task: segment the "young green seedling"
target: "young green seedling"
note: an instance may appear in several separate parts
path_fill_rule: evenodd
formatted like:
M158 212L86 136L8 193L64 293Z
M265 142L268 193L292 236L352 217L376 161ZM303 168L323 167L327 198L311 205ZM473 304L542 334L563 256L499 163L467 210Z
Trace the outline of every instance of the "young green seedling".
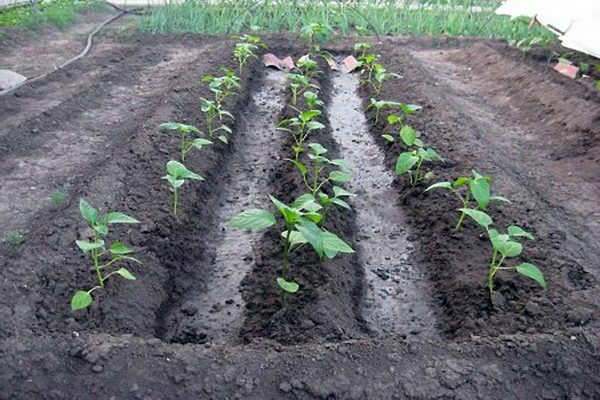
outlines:
M491 201L500 201L510 203L510 201L501 196L496 196L491 194L491 186L492 178L488 176L483 176L472 170L473 177L462 176L458 178L453 182L446 181L436 183L428 187L425 192L435 189L446 189L451 191L457 196L461 203L461 209L467 209L471 208L471 201L475 200L477 209L485 210ZM455 231L459 230L466 214L462 212L455 227Z
M234 50L234 55L238 63L239 67L239 72L240 76L242 75L244 66L248 61L250 59L256 59L259 57L255 53L258 49L257 45L250 43L236 43Z
M359 80L359 84L362 86L369 84L373 85L373 75L376 62L378 59L378 55L374 54L362 54L357 59L358 63L358 67L360 68L362 78Z
M112 275L118 275L127 280L136 280L135 276L127 269L123 267L116 269L117 263L124 261L131 261L141 264L139 260L131 256L134 250L118 241L114 242L109 246L103 238L108 235L110 225L117 224L136 224L140 222L125 214L118 212L112 212L102 215L84 199L80 199L79 208L81 215L86 222L93 233L93 237L92 241L86 240L77 240L76 243L80 250L85 254L89 254L92 259L93 265L93 269L97 278L97 285L88 290L80 290L75 293L71 300L70 305L72 310L79 310L87 307L93 302L92 291L105 288L105 283Z
M298 96L307 90L311 88L319 90L319 86L315 84L311 83L310 79L306 76L300 74L290 73L288 76L290 81L289 86L292 93L292 100L291 102L294 107L297 103Z
M297 61L295 65L302 75L306 77L309 80L313 78L319 74L318 63L311 58L310 55L304 55Z
M173 194L173 215L177 217L178 203L179 199L178 192L181 187L188 179L193 180L205 180L202 176L191 171L183 164L174 160L170 160L166 165L166 175L161 178L166 179L170 185L170 189Z
M310 133L316 130L320 130L326 128L323 124L315 120L315 118L321 115L321 111L312 109L314 110L307 110L300 113L297 117L281 120L278 125L277 129L286 131L292 133L295 143L293 147L293 151L295 155L294 158L297 162L300 154L304 151L304 144Z
M324 106L324 102L319 99L317 93L316 93L312 91L305 91L303 95L305 99L308 109L316 109L320 108Z
M329 40L333 31L332 27L330 25L321 23L311 23L306 25L301 28L301 39L305 41L309 47L311 54L315 55L320 52L322 45Z
M217 118L221 123L225 116L233 120L234 118L230 112L223 109L222 105L213 100L209 100L205 98L201 98L201 110L205 113L209 138L213 139L218 132L225 132L217 137L219 140L227 144L228 140L226 134L231 134L233 130L223 123L219 126L215 128L214 123Z
M488 271L488 290L491 297L494 290L494 277L498 271L507 270L514 271L533 280L543 288L547 287L544 276L537 266L526 262L511 266L505 266L505 260L517 257L521 255L523 248L519 240L522 239L534 240L534 237L520 227L515 225L509 226L506 233L501 233L495 229L490 229L493 222L492 218L486 213L482 211L468 208L463 208L459 210L466 214L486 230L489 239L493 249L492 257Z
M342 159L330 159L325 156L328 150L318 143L311 143L307 146L309 150L308 157L311 162L308 166L298 160L290 160L301 173L305 186L310 193L311 198L316 199L323 208L321 212L322 218L319 224L323 226L327 212L333 204L346 209L350 209L350 206L343 198L355 195L335 185L350 181L351 177L349 171L350 169L346 161ZM333 195L329 195L323 190L326 184L332 184Z
M424 162L444 161L433 148L425 148L423 143L417 136L417 132L412 128L408 126L404 126L400 131L400 137L409 150L400 154L397 160L395 170L397 175L408 174L410 182L413 187L423 180L430 179L435 175L431 171L422 174L422 167Z
M195 126L191 125L182 124L174 122L160 124L160 129L166 131L174 131L178 133L180 137L180 154L181 162L185 162L186 155L194 148L199 150L206 145L212 144L214 142L202 138L188 139L188 134L197 134L201 132Z
M388 72L381 64L377 63L373 65L373 69L371 83L377 95L379 95L381 91L382 86L385 81L392 78L397 78L400 76L394 73Z
M369 104L366 108L375 108L375 115L374 124L378 123L381 113L384 108L396 108L402 111L406 115L410 115L414 114L421 109L421 106L416 105L412 104L407 104L399 102L383 100L376 100L375 98L371 98Z
M282 290L282 298L287 293L295 293L299 290L299 286L290 275L290 255L292 251L307 243L311 245L313 249L320 258L333 258L339 253L354 253L353 249L336 235L321 228L317 224L323 217L317 212L322 208L310 193L299 197L290 206L269 195L271 201L275 206L279 215L283 221L284 229L281 235L283 242L283 250L282 270L280 276L275 280ZM260 209L249 209L233 217L229 224L233 227L240 229L253 229L260 230L268 228L277 223L275 215L268 210Z
M220 77L217 77L211 74L208 74L202 77L201 82L204 83L208 83L209 88L214 94L216 106L220 108L226 98L235 94L235 90L241 88L240 78L236 76L234 72L223 67L219 69L224 75Z
M354 51L359 52L358 59L363 58L366 56L366 52L372 48L371 44L364 42L359 42L354 44Z

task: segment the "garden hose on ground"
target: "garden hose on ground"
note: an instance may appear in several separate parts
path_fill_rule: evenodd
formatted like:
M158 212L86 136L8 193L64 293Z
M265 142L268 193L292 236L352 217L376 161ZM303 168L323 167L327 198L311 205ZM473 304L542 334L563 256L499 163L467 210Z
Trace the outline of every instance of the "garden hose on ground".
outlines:
M54 69L41 75L28 79L13 87L0 92L0 96L12 93L17 89L27 84L43 79L52 74L64 68L74 62L87 55L91 48L93 43L93 39L96 34L107 25L126 14L137 14L144 9L142 8L135 8L130 10L124 9L111 3L107 2L105 3L120 12L118 14L109 18L96 27L87 37L87 43L84 49L81 53L65 62Z

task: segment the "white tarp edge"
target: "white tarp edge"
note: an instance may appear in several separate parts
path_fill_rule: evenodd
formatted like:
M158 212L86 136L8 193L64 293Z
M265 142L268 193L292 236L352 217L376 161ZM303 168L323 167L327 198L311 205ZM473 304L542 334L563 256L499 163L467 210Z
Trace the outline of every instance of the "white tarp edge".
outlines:
M549 29L558 34L563 46L600 58L600 0L507 0L496 10L496 14L507 15L516 18L521 16L534 18Z

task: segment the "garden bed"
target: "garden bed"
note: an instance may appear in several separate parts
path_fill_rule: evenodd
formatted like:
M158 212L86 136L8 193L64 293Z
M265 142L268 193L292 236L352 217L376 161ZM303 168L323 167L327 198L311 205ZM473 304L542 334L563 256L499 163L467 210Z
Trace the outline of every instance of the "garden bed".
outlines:
M288 161L290 138L275 128L278 120L292 113L284 74L252 61L242 75L243 92L226 103L236 118L229 146L219 142L189 156L185 164L206 179L183 187L179 220L171 217L171 196L162 177L166 160L177 157L177 137L157 129L166 120L202 125L199 98L210 94L199 78L224 66L234 68L232 39L195 36L141 36L113 47L106 40L100 52L0 100L8 118L0 131L1 227L25 233L25 242L17 247L2 242L0 297L0 393L6 398L69 398L82 395L122 398L467 398L591 398L600 396L597 362L600 252L595 239L600 237L599 174L600 101L589 90L522 57L498 42L450 39L371 39L386 68L402 76L385 83L380 98L422 105L423 109L409 121L446 161L432 166L440 180L455 178L475 170L493 177L493 189L513 202L492 207L497 226L520 224L537 238L525 246L525 257L543 270L549 285L545 291L519 276L499 272L493 304L485 288L490 245L472 220L458 234L452 230L460 208L455 198L444 192L422 193L428 184L411 187L404 176L394 176L397 151L380 136L393 131L366 109L373 90L359 86L358 77L327 70L318 78L325 107L320 119L326 128L310 139L327 146L330 156L347 159L354 172L348 188L359 196L350 200L353 211L329 214L327 224L358 252L322 262L310 250L297 253L294 277L303 289L282 307L274 277L280 267L279 231L249 232L233 230L227 222L242 209L268 207L268 193L288 203L303 192L294 165ZM114 231L135 249L142 266L131 266L137 281L112 280L87 311L71 312L68 303L75 289L93 284L88 262L73 242L86 232L77 207L81 196L105 211L118 210L136 217L141 223ZM285 35L264 37L272 53L299 58L305 45ZM353 52L354 40L344 37L326 48L338 58ZM68 201L57 206L47 200L57 186L67 187Z

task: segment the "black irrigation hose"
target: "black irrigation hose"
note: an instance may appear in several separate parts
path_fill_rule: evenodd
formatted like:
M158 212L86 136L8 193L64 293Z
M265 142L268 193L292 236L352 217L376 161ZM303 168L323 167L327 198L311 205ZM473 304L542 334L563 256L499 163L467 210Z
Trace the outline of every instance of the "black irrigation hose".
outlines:
M142 10L142 8L138 8L130 10L123 9L106 1L106 3L120 12L116 15L111 17L98 26L88 35L86 47L84 49L81 53L65 62L54 69L41 75L28 79L9 89L0 92L0 96L2 96L13 92L17 89L27 84L43 79L56 72L64 68L74 62L87 55L92 46L94 36L103 28L107 25L126 14L137 13Z

